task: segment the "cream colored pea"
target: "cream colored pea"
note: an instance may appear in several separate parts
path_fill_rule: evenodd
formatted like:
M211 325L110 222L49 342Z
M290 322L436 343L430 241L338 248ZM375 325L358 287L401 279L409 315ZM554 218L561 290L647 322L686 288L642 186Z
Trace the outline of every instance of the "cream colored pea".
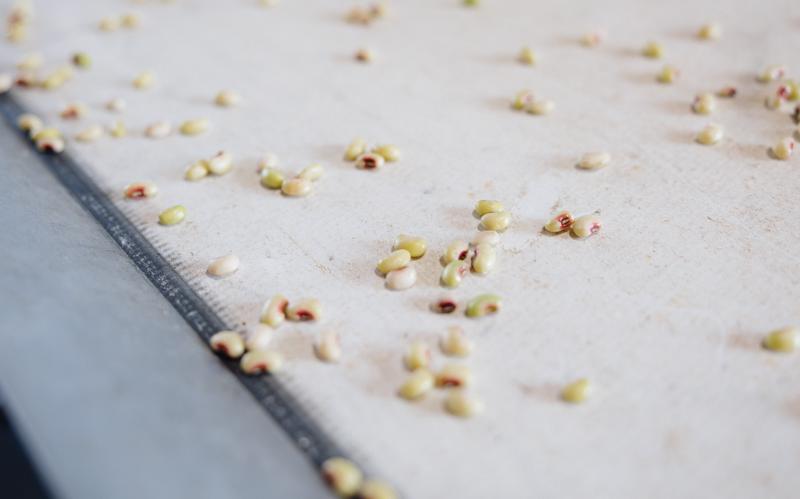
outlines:
M569 403L578 404L584 402L591 396L593 389L589 380L584 377L569 384L562 390L561 395L562 400Z
M434 387L435 379L431 372L424 368L418 368L411 373L400 387L398 391L400 396L408 400L415 400L420 398L429 392Z
M46 90L54 90L59 88L64 85L69 78L65 74L58 72L54 72L44 78L40 83L41 87Z
M260 315L260 322L274 328L280 325L286 319L286 312L289 302L282 294L276 294L263 305Z
M476 204L474 210L478 217L480 217L488 213L496 213L506 211L503 205L500 201L492 200L479 200Z
M354 495L362 485L363 477L361 470L352 462L342 457L333 457L325 461L322 466L322 472L324 480L335 493L341 497L350 497Z
M84 143L92 142L98 139L103 136L104 130L102 126L98 125L92 125L82 130L75 135L75 139L80 142L86 142Z
M151 88L155 81L155 74L151 71L144 71L135 77L132 82L133 86L137 89L142 90Z
M492 294L481 294L470 300L467 304L466 310L465 312L467 317L478 318L494 314L500 311L502 304L502 300L498 295Z
M281 186L281 190L283 194L289 197L303 197L309 195L312 190L312 182L303 178L293 178L284 181Z
M356 167L360 169L369 170L375 170L380 168L385 164L385 159L381 155L373 153L364 153L356 158Z
M456 389L449 392L445 400L445 407L448 412L456 416L466 418L473 416L482 412L484 408L483 402L468 391L463 389Z
M554 234L563 232L570 229L574 221L573 217L569 211L562 211L556 215L545 224L544 228L546 231Z
M799 348L800 348L800 331L795 327L785 327L771 332L765 337L762 343L763 348L773 351L787 353L792 352Z
M58 129L51 127L46 127L41 129L36 133L32 135L32 140L38 140L56 138L62 138L62 133Z
M84 104L80 103L74 103L67 106L61 111L60 116L62 119L71 120L76 120L81 118L85 116L88 112L88 108Z
M224 90L217 93L215 97L214 101L217 106L224 107L233 107L239 105L241 101L240 95L233 91L229 90Z
M372 62L375 58L375 52L371 49L367 48L363 48L356 51L354 57L358 62L367 63Z
M472 351L474 347L473 342L467 339L462 328L458 326L449 326L440 341L440 348L445 355L456 357L467 357Z
M274 373L280 371L283 365L283 358L281 354L275 351L269 350L256 350L245 353L242 357L240 363L240 368L245 374L254 375L268 373Z
M106 109L113 112L119 113L123 112L126 108L127 104L125 100L120 98L114 98L106 103Z
M279 163L279 159L277 155L273 153L266 153L259 161L257 167L257 171L260 173L267 169L272 168L277 168Z
M10 74L0 73L0 95L4 94L10 91L14 84L14 80Z
M770 65L765 68L759 73L757 77L757 81L764 83L768 83L773 81L778 80L784 77L786 73L786 65Z
M778 142L772 149L773 154L776 159L783 160L788 160L791 156L796 146L795 141L790 137L786 137Z
M87 53L83 52L78 52L73 55L72 60L73 64L77 67L83 69L87 69L91 67L92 63L91 57Z
M467 259L469 255L469 245L465 241L457 240L449 244L441 258L441 262L446 265L454 261Z
M598 46L602 42L605 37L605 33L601 31L594 31L585 33L581 38L580 42L583 46L591 48Z
M288 320L297 322L314 321L320 320L322 313L322 306L318 299L308 298L300 301L294 304L290 304L286 309L285 315Z
M517 93L512 101L512 108L516 110L522 110L526 108L528 104L534 100L534 95L533 91L529 90L522 90Z
M166 121L160 121L153 123L145 128L145 135L150 138L157 139L164 138L168 136L172 133L172 126L170 122Z
M159 216L159 223L165 226L169 226L177 224L183 221L186 215L186 208L182 205L175 205L163 211Z
M315 344L314 348L316 356L321 360L325 362L329 362L333 363L338 362L341 356L341 347L338 334L332 330L326 330L321 332Z
M110 136L114 138L124 138L127 134L127 128L124 122L120 120L114 120L109 126L108 131Z
M375 480L367 480L360 488L357 495L358 499L397 499L397 494L391 486L381 481Z
M280 171L274 168L267 168L261 171L261 179L260 181L262 186L275 190L280 189L283 185L285 178L284 174Z
M409 265L411 258L410 252L402 248L394 251L388 256L378 262L376 266L377 270L380 274L385 275L394 270L400 269Z
M366 141L361 138L356 138L349 144L345 152L344 156L345 160L350 161L354 161L360 156L365 153L367 148Z
M717 40L721 38L722 34L722 30L721 26L717 23L711 23L703 25L698 31L698 37L703 40Z
M413 266L408 266L403 268L391 271L386 274L385 283L387 288L393 290L405 290L411 288L416 283L417 277L417 272Z
M19 87L25 88L29 88L41 85L41 82L36 73L32 71L21 71L16 74L14 79L14 83Z
M47 153L60 154L65 148L65 144L64 140L60 137L47 137L38 139L35 142L37 150Z
M551 113L555 107L555 102L551 100L545 99L534 99L525 106L525 110L530 114L539 115L547 115Z
M195 181L206 177L209 173L208 169L207 164L204 160L200 160L195 162L188 166L183 177L187 180L191 181Z
M714 124L710 124L705 127L697 134L695 139L699 144L706 145L713 145L719 142L724 137L724 131L721 126Z
M184 121L181 125L179 130L181 134L185 135L190 136L198 135L204 133L209 130L210 126L209 120L202 118L198 118Z
M659 83L666 84L670 84L674 82L678 77L680 73L676 67L669 65L665 65L659 73L658 73L656 78Z
M213 351L223 354L230 358L238 358L242 356L245 351L245 343L242 337L238 332L232 331L220 331L212 336L210 339L210 345Z
M497 213L487 213L480 218L481 222L479 227L483 230L490 230L498 232L502 232L506 230L510 224L510 214L507 212L499 212Z
M604 168L610 164L611 156L608 152L590 152L583 155L577 164L578 168L586 170L595 170Z
M323 176L324 170L323 166L318 163L314 163L302 169L298 176L299 177L313 182L319 179Z
M141 199L154 197L159 192L156 184L149 182L136 182L126 186L123 192L126 199Z
M494 247L487 243L483 243L474 247L474 255L471 263L473 272L474 272L480 275L486 275L495 267L497 259L496 251Z
M706 115L711 113L715 110L716 106L716 100L713 94L709 93L704 93L695 97L691 107L693 112L697 114Z
M374 148L372 152L381 156L385 159L386 162L395 162L399 160L401 156L400 150L397 146L389 144L383 144L385 145L380 145Z
M236 272L240 265L240 260L237 255L230 254L213 260L208 266L207 269L207 275L215 277L223 277L228 276Z
M426 368L429 366L431 359L431 351L427 344L422 341L415 341L411 343L404 359L405 366L411 371L414 371L420 368Z
M247 331L245 338L245 347L247 351L253 351L266 350L271 342L273 335L273 330L268 326L260 323L255 325Z
M436 313L446 314L450 314L456 311L458 307L458 303L452 296L448 295L443 295L436 299L430 306L431 310Z
M473 378L472 372L468 366L461 364L448 364L439 371L436 375L436 386L442 388L459 388L468 386L472 384Z
M412 259L416 259L422 257L426 252L427 248L427 244L424 238L416 236L404 234L400 234L395 240L392 249L395 250L403 249L409 252Z
M120 21L121 26L130 29L138 28L140 24L141 20L139 15L134 13L128 13L121 16Z
M471 246L476 246L483 243L488 244L492 246L497 246L500 241L500 235L495 231L486 230L488 231L479 231L473 238L471 242Z
M469 271L470 266L465 261L459 260L453 260L444 267L440 277L440 281L442 285L448 288L455 288L459 286L464 277Z
M112 17L104 17L99 21L98 26L99 30L105 32L110 32L118 30L120 27L120 23L119 19Z
M658 42L651 41L644 46L642 50L642 55L649 58L655 59L659 59L663 57L664 51L662 44Z
M537 61L537 57L535 51L531 48L526 46L521 49L518 57L518 61L523 64L528 65L535 65Z
M732 86L726 86L717 91L716 96L724 98L734 98L737 94L737 88Z
M19 116L17 120L17 125L20 130L27 133L31 137L35 136L40 131L44 128L44 122L37 116L30 113L24 113Z
M205 162L210 174L220 176L230 172L233 167L233 158L231 154L225 151L220 151Z
M579 238L587 238L599 232L602 227L602 221L597 215L592 214L586 215L576 218L573 223L571 229L573 235Z

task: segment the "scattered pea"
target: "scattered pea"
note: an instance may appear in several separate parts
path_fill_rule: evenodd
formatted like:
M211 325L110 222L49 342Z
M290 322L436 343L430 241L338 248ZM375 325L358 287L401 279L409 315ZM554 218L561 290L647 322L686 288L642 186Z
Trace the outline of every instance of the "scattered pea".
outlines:
M448 412L456 416L467 418L477 414L483 411L484 407L483 402L466 390L462 389L456 389L449 392L445 400L445 407Z
M411 260L410 252L404 249L399 249L394 251L388 256L378 262L376 267L378 272L383 275L385 275L392 271L408 266Z
M278 372L283 367L283 358L281 354L275 351L266 350L256 350L245 353L242 357L240 363L241 370L246 374L253 375Z
M774 110L780 109L782 105L783 101L780 95L772 94L774 95L768 95L765 99L764 104L767 109Z
M717 91L717 96L723 98L734 98L737 94L737 88L732 86L726 86Z
M442 285L448 288L455 288L459 286L464 277L469 271L470 266L465 261L459 260L453 260L446 265L443 269L440 279Z
M695 97L691 107L693 112L697 114L705 115L709 114L715 110L716 106L716 100L713 94L709 93L704 93Z
M702 145L713 145L719 142L724 137L724 129L719 125L713 124L709 124L698 133L695 140Z
M720 25L716 23L709 23L702 26L698 31L698 37L703 40L718 40L722 35L722 29Z
M204 160L200 160L193 163L188 166L183 177L187 180L191 181L195 181L206 177L209 173L207 165Z
M651 41L644 46L642 50L642 55L649 58L656 59L660 59L663 57L664 51L662 44L658 42Z
M518 61L523 64L530 65L535 65L537 61L537 57L535 51L531 48L526 46L521 49L518 57Z
M576 404L582 403L590 397L593 390L590 381L584 377L571 383L564 388L561 393L561 398L566 402Z
M213 260L208 266L207 269L207 275L215 277L224 277L232 274L236 272L240 265L240 259L235 254L230 254Z
M534 99L534 95L533 91L525 89L527 90L522 90L517 93L512 101L512 108L516 110L522 110L526 108Z
M245 338L245 347L247 351L251 351L266 350L271 342L273 335L273 329L266 325L259 323L254 326L250 329L248 331Z
M233 167L233 158L231 154L225 151L220 151L205 162L209 173L213 175L220 176L229 173Z
M150 88L154 84L155 80L155 74L151 71L144 71L135 77L132 82L134 88L142 90Z
M114 120L110 125L108 131L110 136L114 138L124 138L127 134L127 128L124 122L120 120Z
M776 159L783 160L788 160L792 155L796 145L795 141L790 137L786 137L778 142L772 149L773 154Z
M665 65L659 73L658 73L656 78L659 83L666 84L670 84L674 82L678 77L680 75L680 71L676 67L669 65Z
M157 139L164 138L168 136L172 133L172 126L170 122L166 121L159 121L148 126L145 130L145 135L150 138Z
M210 126L210 122L204 118L198 118L185 121L181 124L180 129L180 133L184 135L191 136L198 135L204 133L209 130Z
M374 170L379 168L383 166L385 162L384 157L378 154L372 153L364 153L356 158L356 167L360 169L370 170Z
M298 176L299 177L313 182L321 178L324 172L324 169L322 165L318 163L314 163L302 169Z
M498 295L492 294L481 294L470 300L467 304L466 310L465 312L468 317L478 318L497 313L502 308L502 300Z
M368 48L363 48L356 51L355 56L356 61L364 63L368 63L373 61L375 57L374 51Z
M276 168L279 163L279 159L277 155L273 153L266 153L259 161L257 167L257 171L260 173L269 168Z
M239 105L241 101L240 95L233 91L229 90L224 90L217 93L214 101L217 106L224 107L233 107Z
M611 162L611 155L607 152L591 152L583 155L577 165L579 169L590 170L595 170L605 168Z
M46 127L39 130L34 134L31 134L31 138L35 141L44 139L61 138L62 136L60 130L50 127Z
M506 230L510 224L510 213L503 211L505 212L491 213L487 213L480 218L481 221L480 226L481 230L491 230L497 232L502 232Z
M525 105L525 109L528 113L536 115L548 115L554 110L555 106L555 102L551 100L545 99L534 99Z
M91 57L87 53L83 52L78 52L73 55L72 60L73 64L77 67L83 69L87 69L91 67L92 63Z
M449 314L454 312L458 309L458 304L456 300L452 297L448 295L443 295L431 303L430 307L433 312L438 313L445 314Z
M64 150L65 146L64 140L60 137L45 137L45 138L36 139L35 143L37 148L40 152L56 154L60 154Z
M786 73L786 65L771 65L764 68L757 76L757 81L764 83L768 83L773 81L778 80L784 77Z
M338 361L341 356L341 348L338 334L332 330L326 330L321 332L315 344L315 351L316 355L321 361L334 363Z
M149 182L136 182L126 186L123 192L125 198L130 199L141 199L154 197L159 192L156 184Z
M463 5L469 7L476 7L480 5L480 0L461 0L463 1Z
M484 231L479 231L473 238L470 245L476 246L483 243L489 244L493 246L497 246L500 241L500 235L495 231L488 230Z
M393 290L403 290L411 288L416 283L417 277L417 272L411 265L403 268L391 271L386 274L386 288Z
M482 275L488 274L495 267L497 258L495 248L489 244L483 243L474 247L474 255L471 263L473 272Z
M278 170L274 168L267 168L261 171L261 179L260 181L263 186L273 190L280 189L284 183L285 177L283 173Z
M186 215L186 208L182 205L175 205L163 211L159 216L159 223L165 226L169 226L177 224L183 221Z
M121 26L125 27L130 29L139 27L140 23L140 15L133 13L128 13L121 16L120 21Z
M372 152L381 156L385 159L386 162L395 162L399 160L401 156L400 150L397 146L389 144L384 144L373 148Z
M19 116L17 120L17 125L20 130L27 133L30 137L34 137L40 131L44 128L44 123L38 116L28 113L24 113Z
M24 71L34 71L38 69L42 66L44 60L41 53L32 53L24 56L16 65L17 68Z
M410 346L404 358L405 365L410 371L414 371L420 368L426 368L429 366L431 359L431 351L427 344L421 341L414 341Z
M104 134L104 130L102 126L98 125L92 125L79 132L75 135L75 139L80 142L92 142L100 138Z
M357 497L359 499L397 499L397 494L391 486L381 481L375 480L367 480L361 487L358 492Z
M298 303L290 305L285 309L285 315L288 320L298 322L313 321L317 321L321 318L322 312L322 308L321 303L316 299L311 298L300 300Z
M493 200L479 200L476 204L474 210L479 218L484 215L488 213L496 213L505 211L503 204L499 201Z
M110 111L119 113L124 111L126 109L127 105L125 100L120 98L115 98L106 103L106 108Z
M367 148L365 140L361 138L357 138L352 141L348 146L345 152L344 156L345 160L350 161L354 161L358 159L358 157L365 153Z
M592 31L586 33L581 37L580 42L583 46L591 48L598 46L605 38L605 33L602 31Z
M458 326L449 326L440 341L440 348L445 355L457 357L466 357L471 353L474 347L473 342L467 339L462 328Z
M79 119L85 115L88 111L87 107L81 103L75 103L67 106L61 111L60 116L63 119Z
M312 187L311 181L303 178L293 178L284 181L281 186L281 190L284 195L291 197L304 197L311 193Z
M785 327L771 332L765 337L762 343L763 348L773 351L787 353L792 352L800 347L800 331L794 327Z
M362 473L354 463L342 457L334 457L326 460L322 466L322 474L325 481L334 492L341 497L349 497L355 495L361 486L363 479Z
M400 234L395 240L392 249L395 250L403 249L409 252L412 259L416 259L422 257L426 252L427 248L427 244L424 238L412 235Z
M434 387L435 379L431 372L424 368L418 368L410 374L398 390L400 396L408 400L415 400L421 398L430 391Z
M245 353L245 344L244 340L240 334L234 331L220 331L212 336L210 339L210 345L213 351L223 354L230 358L239 358Z
M276 294L263 305L260 315L260 322L274 328L280 325L286 319L286 312L289 302L282 294Z
M465 387L471 385L473 377L471 370L466 366L462 364L448 364L437 373L436 378L436 386L443 388L456 388Z
M40 82L35 72L29 71L20 71L15 78L15 83L18 87L27 88L33 87L39 85Z
M99 21L98 26L99 29L104 32L110 32L118 30L120 27L120 23L119 19L112 17L104 17Z
M465 241L457 240L449 244L441 258L442 264L446 265L454 261L467 259L469 255L469 245Z
M580 239L587 238L599 232L602 227L602 222L598 216L594 214L581 216L575 219L571 227L572 234Z
M560 233L570 229L574 221L573 217L569 211L562 211L556 215L544 225L544 229L548 232L556 234L556 233Z
M0 95L4 94L10 91L13 86L14 81L11 75L3 73L0 73Z

